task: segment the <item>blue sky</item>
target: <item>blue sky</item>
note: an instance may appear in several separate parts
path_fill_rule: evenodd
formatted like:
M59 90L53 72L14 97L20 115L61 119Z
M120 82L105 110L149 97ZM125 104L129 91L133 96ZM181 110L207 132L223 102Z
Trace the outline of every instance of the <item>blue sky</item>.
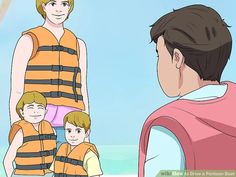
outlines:
M187 0L167 0L163 1L159 0L148 0L150 1L138 0L76 0L75 4L75 8L65 26L70 29L80 38L84 39L87 45L88 53L88 85L92 123L92 131L91 138L94 143L99 144L138 144L141 128L143 123L146 118L152 111L171 100L164 95L158 83L156 75L156 61L155 44L150 43L149 26L161 16L170 11L187 5L199 3L210 6L217 10L229 25L232 26L230 30L234 41L236 38L236 24L235 15L232 15L235 10L235 2L232 0L219 1L209 0L201 1ZM10 74L12 55L16 43L22 32L28 29L42 24L43 20L36 10L35 5L35 1L26 1L12 0L9 10L4 19L0 25L0 81L1 85L0 100L0 117L1 123L0 128L1 140L1 144L7 144L7 136L9 129L9 113ZM233 48L231 58L223 73L222 80L231 80L236 82L235 68L236 64L235 45Z

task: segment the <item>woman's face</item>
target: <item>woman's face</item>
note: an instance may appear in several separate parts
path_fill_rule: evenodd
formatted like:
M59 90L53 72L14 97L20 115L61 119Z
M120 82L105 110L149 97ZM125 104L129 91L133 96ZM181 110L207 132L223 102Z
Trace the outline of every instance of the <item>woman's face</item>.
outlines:
M46 13L46 18L51 22L54 24L62 24L67 18L69 13L70 7L69 1L67 0L51 0L47 3L42 5L45 13Z

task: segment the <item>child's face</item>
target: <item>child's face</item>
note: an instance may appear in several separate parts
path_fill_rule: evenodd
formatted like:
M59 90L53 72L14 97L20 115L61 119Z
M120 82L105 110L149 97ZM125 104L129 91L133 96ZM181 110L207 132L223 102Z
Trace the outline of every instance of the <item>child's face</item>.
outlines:
M70 9L70 5L68 0L52 0L47 3L48 4L43 4L43 8L46 14L46 16L51 22L55 24L59 24L63 23L66 19L68 15Z
M157 72L160 85L165 94L170 97L179 95L179 79L180 81L179 74L179 69L177 69L175 60L173 59L168 50L165 44L165 42L163 36L160 36L158 39L157 44L157 48L156 48L159 55L157 63Z
M47 111L48 110L46 110L44 105L33 102L34 103L26 104L24 105L23 110L20 110L21 113L24 118L24 120L25 120L31 123L38 123L43 120L45 115Z
M88 133L89 132L85 133L85 129L80 127L77 127L72 124L68 122L66 122L65 127L65 136L68 143L73 146L76 146L83 142L84 142L85 139L88 135Z

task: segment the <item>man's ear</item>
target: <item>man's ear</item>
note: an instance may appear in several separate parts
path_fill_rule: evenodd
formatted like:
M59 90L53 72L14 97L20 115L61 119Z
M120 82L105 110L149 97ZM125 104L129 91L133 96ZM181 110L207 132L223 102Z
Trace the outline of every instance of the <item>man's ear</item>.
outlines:
M185 59L183 55L179 49L175 48L173 52L173 62L175 65L177 69L179 69L183 66L184 62Z
M91 131L90 130L89 128L86 133L86 138L89 137Z
M24 117L24 113L22 109L19 110L22 117Z

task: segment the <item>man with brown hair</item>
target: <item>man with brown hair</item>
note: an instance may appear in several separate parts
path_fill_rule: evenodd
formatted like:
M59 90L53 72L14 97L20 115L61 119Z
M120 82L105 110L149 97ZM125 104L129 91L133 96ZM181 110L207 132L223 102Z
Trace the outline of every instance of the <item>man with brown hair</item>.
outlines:
M236 85L231 82L221 82L220 80L222 73L231 54L232 41L228 26L220 16L214 9L201 5L192 5L174 11L163 16L152 25L151 32L151 38L156 44L156 50L159 56L157 67L158 78L161 86L165 94L170 97L174 97L179 96L179 99L162 107L151 114L145 122L141 134L139 152L139 177L149 177L157 175L160 170L231 170L236 169L236 159L231 155L235 153L236 145L236 120L234 116L236 112L233 105L236 100Z

